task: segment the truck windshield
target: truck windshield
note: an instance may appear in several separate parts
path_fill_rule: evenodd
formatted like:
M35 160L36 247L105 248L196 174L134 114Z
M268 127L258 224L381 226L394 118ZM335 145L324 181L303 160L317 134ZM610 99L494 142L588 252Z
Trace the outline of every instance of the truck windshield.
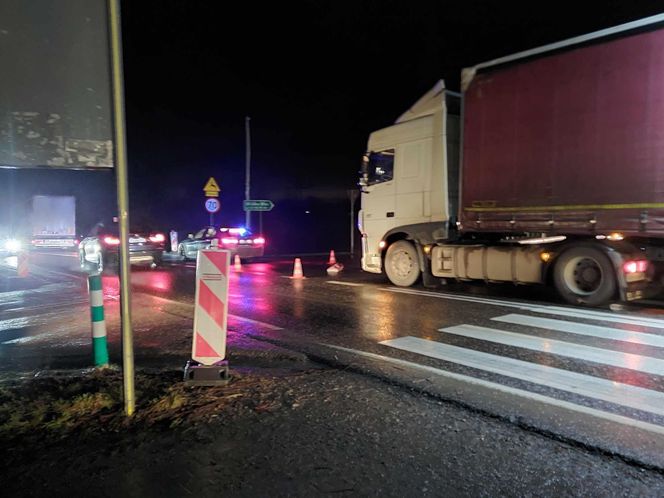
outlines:
M393 180L394 164L394 159L395 153L394 149L387 150L376 152L371 152L366 155L363 165L363 175L366 185L372 185Z

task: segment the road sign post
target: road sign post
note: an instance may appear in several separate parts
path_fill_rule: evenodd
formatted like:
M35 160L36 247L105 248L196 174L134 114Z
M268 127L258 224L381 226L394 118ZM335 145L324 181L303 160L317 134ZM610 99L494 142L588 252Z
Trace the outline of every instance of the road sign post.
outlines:
M243 201L243 211L271 211L274 207L274 203L269 200L247 200Z

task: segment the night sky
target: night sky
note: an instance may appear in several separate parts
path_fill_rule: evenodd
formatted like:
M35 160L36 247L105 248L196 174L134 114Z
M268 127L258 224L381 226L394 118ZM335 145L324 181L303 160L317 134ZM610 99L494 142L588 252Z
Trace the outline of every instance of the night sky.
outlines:
M460 69L494 58L659 13L661 1L533 2L526 9L521 2L316 1L250 2L230 7L234 2L145 0L122 2L127 122L132 217L164 230L192 231L207 222L202 187L209 176L215 176L221 187L222 212L218 218L224 224L243 224L245 140L245 116L251 116L252 146L252 198L273 200L277 208L263 216L264 230L274 252L326 250L335 242L339 251L348 248L349 204L346 190L353 189L369 132L389 125L442 77L451 89L458 90ZM77 195L79 228L83 232L96 216L113 211L114 179L110 172L0 170L0 191L4 223L16 204L36 193Z

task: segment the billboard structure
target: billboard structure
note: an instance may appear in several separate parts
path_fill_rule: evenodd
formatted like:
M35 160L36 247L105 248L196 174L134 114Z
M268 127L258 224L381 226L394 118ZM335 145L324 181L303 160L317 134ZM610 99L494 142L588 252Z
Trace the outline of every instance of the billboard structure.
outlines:
M0 88L0 167L21 168L37 167L79 169L113 168L113 127L107 2L103 0L0 0L0 66L3 76Z

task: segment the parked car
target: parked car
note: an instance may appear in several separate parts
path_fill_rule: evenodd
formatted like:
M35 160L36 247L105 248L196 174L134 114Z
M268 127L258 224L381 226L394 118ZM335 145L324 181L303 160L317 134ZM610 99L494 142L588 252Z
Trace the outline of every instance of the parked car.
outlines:
M208 248L212 245L212 241L217 239L219 248L231 251L231 258L238 254L241 259L248 259L264 256L265 240L261 235L254 235L250 230L241 227L233 228L206 226L194 234L189 234L188 238L181 241L178 247L178 252L183 259L195 259L199 250Z
M114 217L113 221L97 223L90 231L89 235L80 241L79 248L79 256L81 267L86 268L90 265L94 265L99 272L110 266L117 266L119 259L119 247L120 243L118 223ZM154 268L162 263L163 252L166 238L164 234L158 232L141 229L130 230L129 241L130 265L148 265Z

